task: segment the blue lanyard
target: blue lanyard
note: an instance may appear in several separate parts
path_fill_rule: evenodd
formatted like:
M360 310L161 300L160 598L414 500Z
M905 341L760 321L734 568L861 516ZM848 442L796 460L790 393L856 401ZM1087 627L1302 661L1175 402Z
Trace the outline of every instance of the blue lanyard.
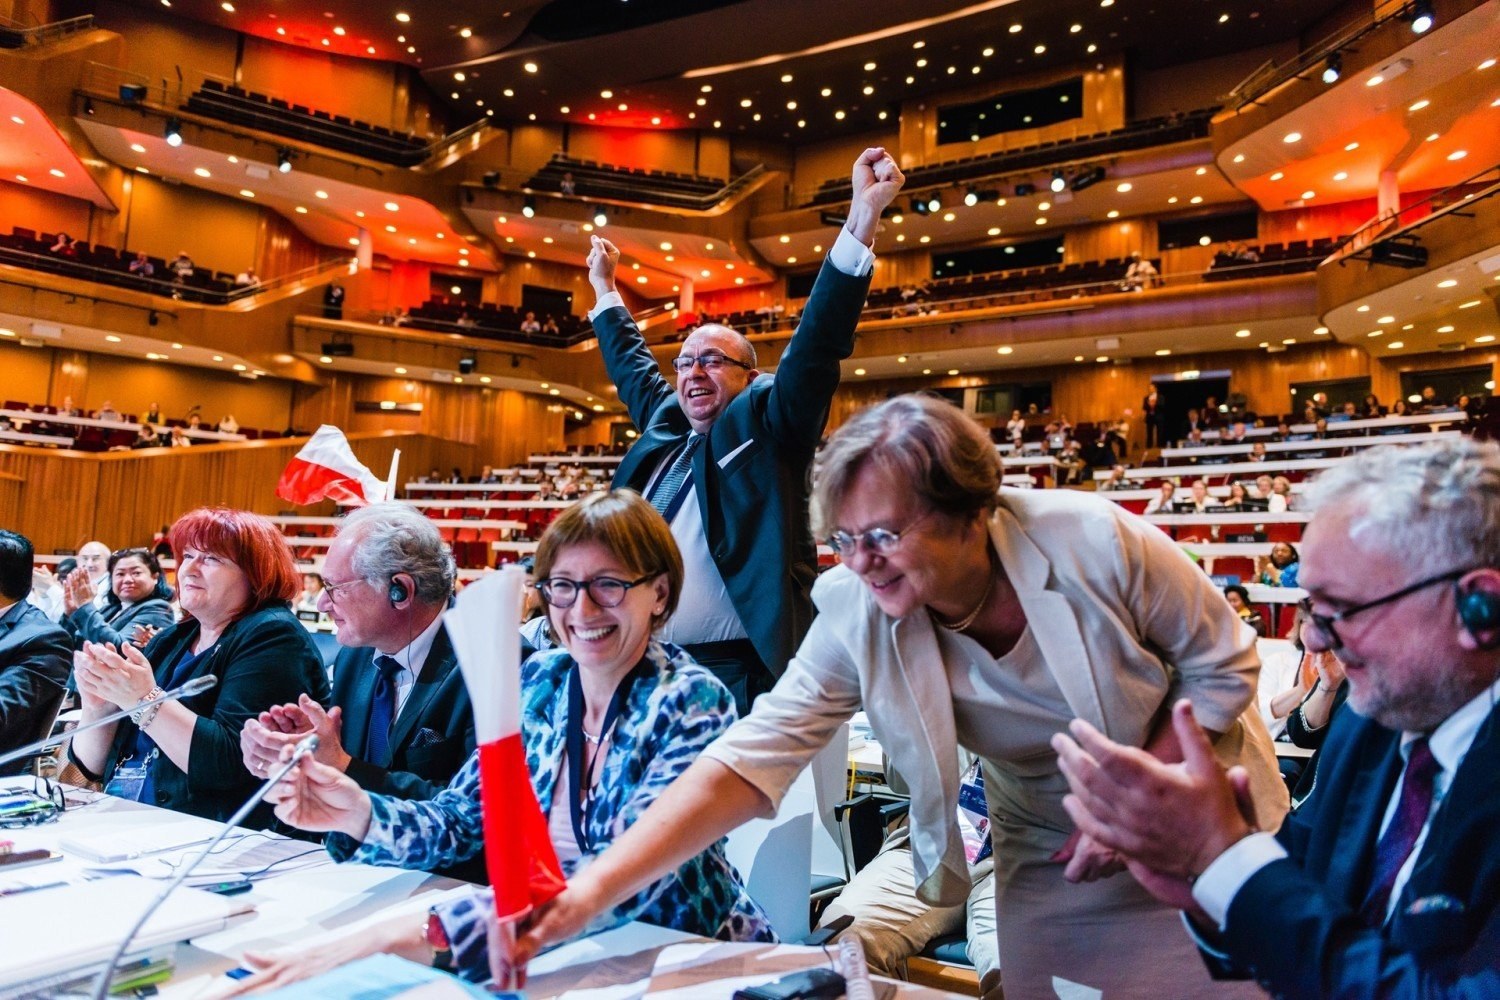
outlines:
M583 852L592 852L593 844L587 830L588 807L593 801L593 776L603 741L611 732L620 715L624 711L632 683L646 665L644 660L620 682L611 698L599 735L599 743L584 769L583 730L584 703L579 667L575 665L569 677L566 747L570 786L569 793L569 809L576 841Z

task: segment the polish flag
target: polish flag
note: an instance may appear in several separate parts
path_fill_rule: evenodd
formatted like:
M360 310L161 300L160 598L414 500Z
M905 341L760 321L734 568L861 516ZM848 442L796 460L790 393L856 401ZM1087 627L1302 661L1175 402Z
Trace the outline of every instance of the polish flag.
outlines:
M283 470L276 489L277 497L299 505L307 505L329 499L346 506L360 506L385 500L388 487L357 459L343 433L336 426L323 424Z
M500 923L517 921L564 889L565 882L528 770L521 734L520 647L519 629L525 571L516 566L508 566L466 586L444 618L471 701L479 752L481 800L486 862L494 896L495 916Z

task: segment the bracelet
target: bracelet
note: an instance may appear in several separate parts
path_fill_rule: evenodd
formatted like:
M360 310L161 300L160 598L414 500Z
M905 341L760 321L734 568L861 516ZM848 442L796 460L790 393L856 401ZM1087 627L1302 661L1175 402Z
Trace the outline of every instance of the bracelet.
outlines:
M130 717L133 723L140 729L144 730L153 722L163 702L159 700L164 696L165 692L158 686L154 686L140 702L141 706L131 713Z

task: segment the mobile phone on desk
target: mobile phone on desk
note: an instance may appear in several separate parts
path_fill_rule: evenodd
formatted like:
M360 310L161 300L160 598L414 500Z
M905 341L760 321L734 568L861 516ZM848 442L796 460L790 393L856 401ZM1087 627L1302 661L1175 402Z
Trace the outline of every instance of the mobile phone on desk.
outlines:
M791 973L767 984L739 989L733 995L733 1000L818 1000L822 998L836 998L845 995L845 978L834 970L820 967Z
M16 851L0 854L0 871L7 872L22 868L61 860L62 854L46 849L33 849L35 850Z

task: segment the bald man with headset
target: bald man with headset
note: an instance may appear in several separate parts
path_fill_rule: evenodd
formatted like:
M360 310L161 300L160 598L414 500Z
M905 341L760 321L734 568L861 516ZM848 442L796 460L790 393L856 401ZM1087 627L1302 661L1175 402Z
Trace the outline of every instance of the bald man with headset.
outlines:
M408 504L377 503L345 516L326 555L319 609L334 620L341 648L333 666L331 709L304 696L299 703L277 706L246 723L240 738L245 767L259 776L280 756L282 747L313 731L320 737L317 760L347 773L365 790L402 798L428 799L444 788L475 748L474 726L468 694L441 619L453 590L456 566L435 525Z

